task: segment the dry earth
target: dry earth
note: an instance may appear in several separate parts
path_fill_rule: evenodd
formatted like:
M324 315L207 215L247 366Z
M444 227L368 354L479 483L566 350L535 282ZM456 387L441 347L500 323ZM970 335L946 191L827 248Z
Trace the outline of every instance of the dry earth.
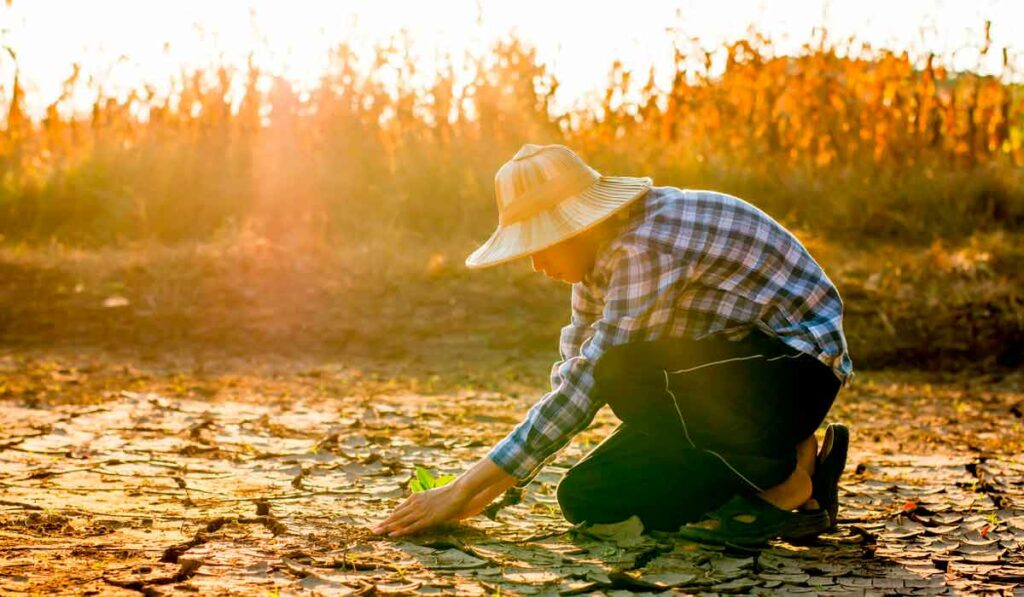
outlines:
M408 483L417 464L437 473L461 471L513 425L539 393L509 386L499 392L448 388L441 392L405 383L355 383L353 371L329 366L281 372L205 373L203 379L121 372L126 390L117 389L117 380L72 366L0 357L4 383L0 413L0 593L5 594L391 594L569 594L667 592L707 594L1024 594L1024 462L1021 452L1024 380L1018 375L925 379L919 374L864 374L841 397L832 415L854 427L854 443L843 484L839 531L806 545L775 543L758 552L703 547L666 534L642 534L635 520L619 525L574 528L560 518L554 492L560 474L613 428L615 420L606 412L530 485L521 501L485 517L405 541L375 537L366 530L408 493ZM90 387L92 377L103 380L102 389Z

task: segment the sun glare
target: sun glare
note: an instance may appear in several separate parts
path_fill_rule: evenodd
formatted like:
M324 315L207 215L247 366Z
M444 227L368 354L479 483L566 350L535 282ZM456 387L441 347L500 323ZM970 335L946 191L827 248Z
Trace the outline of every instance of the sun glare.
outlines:
M412 0L286 3L252 0L158 2L42 0L15 0L0 12L1 44L13 50L30 112L37 115L61 94L61 82L71 74L74 63L105 95L122 96L145 84L158 94L167 94L175 77L198 67L223 65L243 67L251 60L267 72L283 75L301 88L311 88L330 65L330 49L344 42L356 50L368 69L372 48L401 38L410 44L416 60L416 75L425 81L449 64L457 74L467 55L478 54L502 37L512 32L535 46L542 61L550 65L561 83L555 101L563 107L582 101L606 83L610 66L615 59L636 73L654 67L660 86L670 85L673 46L697 37L707 48L743 36L752 26L775 39L780 50L796 50L823 25L834 40L856 35L858 42L949 56L954 67L998 71L1001 66L997 53L981 56L985 19L992 20L992 45L1020 49L1011 23L1024 21L1024 8L1016 1L976 3L923 0L896 3L875 1L812 3L793 1L735 0L726 2L660 1L631 3L627 10L620 3L526 0L511 2L460 0L421 2ZM8 93L15 63L5 54L0 62L0 90ZM88 108L94 97L78 97L71 102L79 109Z

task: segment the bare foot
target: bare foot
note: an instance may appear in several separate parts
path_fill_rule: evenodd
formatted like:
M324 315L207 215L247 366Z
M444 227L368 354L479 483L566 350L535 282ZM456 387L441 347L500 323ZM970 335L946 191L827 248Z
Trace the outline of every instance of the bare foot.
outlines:
M759 497L783 510L795 510L810 500L813 490L811 476L803 469L799 467L783 482L761 493Z
M813 435L797 445L797 467L803 469L813 478L818 458L818 443L815 436ZM811 511L821 509L817 501L810 497L806 501L798 506L799 509Z
M798 508L811 509L817 506L812 497L813 491L812 476L814 472L817 454L817 441L814 434L801 442L797 446L797 459L795 471L782 483L761 493L759 497L784 510L793 510Z
M817 438L813 435L800 442L796 447L797 451L796 467L789 477L780 484L766 490L759 494L760 498L783 510L788 510L804 509L809 510L820 509L816 501L812 499L813 489L812 476L814 472L817 458ZM716 530L720 524L719 520L710 519L690 524L710 530ZM755 521L756 516L749 514L741 514L734 517L738 522L751 523Z
M812 435L801 442L796 446L797 454L797 467L805 470L808 474L813 476L817 459L817 451L818 449L816 436Z

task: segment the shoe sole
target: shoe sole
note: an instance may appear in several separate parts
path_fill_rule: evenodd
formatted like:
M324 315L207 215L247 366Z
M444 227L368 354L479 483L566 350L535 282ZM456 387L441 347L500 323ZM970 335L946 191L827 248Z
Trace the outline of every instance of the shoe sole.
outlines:
M772 539L781 539L785 541L804 539L818 535L827 530L829 523L828 518L824 516L820 517L815 513L802 513L798 515L806 519L794 522L786 532L738 537L734 536L728 538L717 536L712 532L693 531L682 527L677 535L687 540L705 544L744 548L755 548L767 545Z
M810 532L798 534L789 534L783 537L783 540L804 542L815 537L823 532L827 532L836 528L838 512L838 483L846 464L849 440L849 429L844 425L832 422L826 428L819 457L816 462L815 472L812 476L812 497L827 514L827 526ZM822 477L827 473L831 477L827 480Z
M801 538L819 534L828 528L830 522L825 512L819 511L802 513L794 512L783 512L771 507L776 513L771 515L781 522L786 529L774 532L764 529L759 531L722 533L716 530L708 530L689 525L683 525L679 530L678 535L686 539L702 543L742 547L754 547L766 544L773 539L780 538L785 540ZM731 512L722 512L721 508L729 508L731 501L715 511L718 517L747 513L741 509ZM753 507L750 512L757 514L757 508ZM763 501L757 498L757 502Z
M814 475L812 479L814 488L813 497L828 514L830 523L830 530L836 527L838 516L838 484L846 465L849 445L849 430L844 424L832 423L826 429L821 460L817 463ZM829 478L822 478L827 474Z

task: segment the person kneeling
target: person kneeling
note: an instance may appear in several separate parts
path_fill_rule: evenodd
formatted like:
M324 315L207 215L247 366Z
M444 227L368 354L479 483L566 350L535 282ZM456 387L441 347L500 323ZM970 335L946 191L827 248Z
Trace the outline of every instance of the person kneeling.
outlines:
M759 544L776 537L797 538L819 533L836 525L838 481L846 460L850 432L840 423L827 426L820 452L814 435L853 372L842 325L843 305L835 286L795 236L757 207L725 193L654 186L650 178L602 176L566 146L525 145L495 176L499 223L491 237L465 260L469 268L489 267L529 256L536 271L572 285L570 322L560 331L560 358L551 369L551 390L530 409L524 420L481 460L449 485L409 497L373 530L396 537L477 514L509 487L523 486L607 404L622 424L566 474L558 486L558 502L569 522L612 523L637 515L648 529L679 531L684 537L716 543Z

